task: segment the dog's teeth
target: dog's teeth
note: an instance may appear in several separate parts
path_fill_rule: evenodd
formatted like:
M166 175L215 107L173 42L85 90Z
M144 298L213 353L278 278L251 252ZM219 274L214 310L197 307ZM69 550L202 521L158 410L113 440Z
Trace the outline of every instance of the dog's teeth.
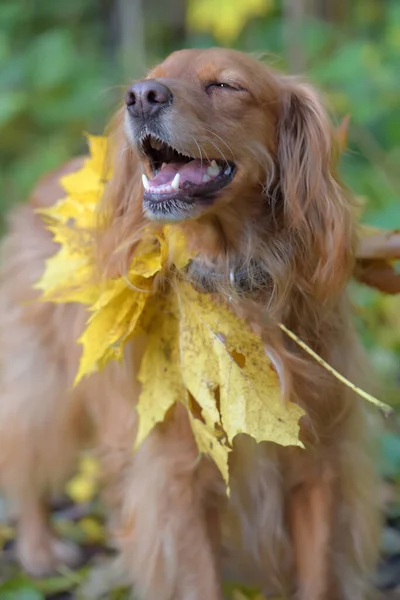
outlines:
M212 161L211 166L208 167L206 173L210 178L214 178L215 177L219 174L220 170L215 161Z
M170 185L171 185L172 188L177 191L179 188L180 179L180 175L181 174L177 173L174 178Z
M225 175L229 175L231 173L231 169L230 165L228 165L225 170L224 173Z
M150 185L147 176L144 174L142 174L142 182L144 187L146 191L150 189Z
M165 162L163 162L161 166L161 171L166 165L167 167L167 163Z
M202 182L204 182L205 183L210 181L210 177L206 174L204 176L203 174Z
M162 146L163 145L161 141L158 140L153 138L153 139L150 140L150 144L152 148L156 150L160 150Z

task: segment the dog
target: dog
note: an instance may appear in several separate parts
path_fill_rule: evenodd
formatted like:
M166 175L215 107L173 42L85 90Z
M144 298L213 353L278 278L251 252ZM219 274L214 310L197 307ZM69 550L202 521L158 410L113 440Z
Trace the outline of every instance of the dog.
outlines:
M363 382L363 369L346 289L354 268L356 240L353 199L335 175L336 153L332 126L316 90L294 78L277 73L250 56L228 49L178 50L127 90L124 107L115 115L109 136L114 171L102 200L107 217L97 241L99 268L108 278L125 273L145 226L164 222L181 229L196 255L185 274L196 289L225 302L234 297L229 307L259 334L280 378L284 397L300 405L306 414L301 423L302 448L257 443L244 434L236 437L230 460L231 493L228 500L219 473L209 457L199 457L184 408L177 405L166 422L156 427L135 453L131 452L138 422L133 403L141 390L136 376L143 350L142 340L133 341L122 364L114 362L72 387L81 352L77 341L88 317L83 305L38 302L34 286L57 247L35 209L50 206L64 195L58 179L80 167L80 157L42 179L28 203L13 210L2 246L0 317L1 390L0 395L0 483L18 521L17 553L24 568L37 577L51 572L61 564L74 565L79 561L77 549L55 535L48 520L49 500L74 471L80 447L90 443L101 463L110 518L110 528L129 582L143 600L222 600L222 576L258 585L266 593L286 593L300 600L364 600L371 591L369 574L376 563L380 522L376 499L377 483L371 448L372 434L363 401L307 355L276 326L281 321L338 371L355 383Z

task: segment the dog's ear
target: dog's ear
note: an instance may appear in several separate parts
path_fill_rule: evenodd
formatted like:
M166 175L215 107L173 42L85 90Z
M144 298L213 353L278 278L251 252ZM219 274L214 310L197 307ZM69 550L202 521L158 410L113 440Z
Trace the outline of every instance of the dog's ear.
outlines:
M322 300L329 298L330 294L340 290L349 277L353 267L354 239L353 212L349 198L334 174L335 152L333 146L334 139L332 126L320 100L313 89L290 78L284 79L277 133L277 157L279 176L279 185L283 201L285 227L290 231L295 245L298 264L296 266L304 276L304 284L310 288L305 292L315 294Z
M108 140L108 152L107 161L112 173L111 179L107 183L100 207L99 216L98 259L102 273L111 277L117 276L125 272L128 268L131 260L132 250L140 238L144 225L144 221L142 207L143 187L141 179L142 169L140 162L124 133L124 109L120 109L112 119L106 133Z

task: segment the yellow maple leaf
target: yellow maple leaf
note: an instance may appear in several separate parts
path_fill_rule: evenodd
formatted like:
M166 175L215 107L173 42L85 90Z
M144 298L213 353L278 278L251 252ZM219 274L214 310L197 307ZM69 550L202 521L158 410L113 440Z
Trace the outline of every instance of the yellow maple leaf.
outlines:
M66 490L70 498L77 503L86 503L93 499L98 491L99 486L100 468L98 463L91 455L85 455L81 457L78 473L67 483Z
M174 263L174 255L179 249L179 256L176 260L180 267L185 266L189 259L186 247L178 232L168 238L164 231L158 231L156 236L144 237L138 247L132 260L130 269L126 276L120 277L100 284L97 299L89 309L92 313L88 321L87 327L79 340L83 347L79 370L74 383L78 383L82 377L104 366L110 360L123 358L123 349L128 340L139 332L138 322L146 305L152 294L154 275L168 268L169 264Z
M136 443L136 449L157 423L162 422L169 409L177 402L183 403L188 409L191 427L200 452L209 455L214 461L228 485L228 455L232 448L233 438L240 433L251 435L258 441L271 441L283 445L301 445L299 438L299 419L304 413L298 406L291 403L284 405L279 381L264 350L261 340L249 329L247 325L222 306L216 305L209 296L195 291L191 285L181 280L161 296L155 296L147 306L142 327L148 338L145 352L139 374L142 390L138 402L139 428ZM199 415L192 410L191 397L197 403Z
M206 422L215 418L215 412L210 406L210 390L218 389L221 421L229 443L238 433L246 433L255 438L258 442L268 440L283 445L301 445L298 439L299 429L299 420L304 413L300 407L292 403L284 405L279 379L264 349L261 339L240 319L227 309L214 303L210 296L196 291L188 284L181 282L177 290L180 307L180 315L182 370L185 385L203 409L202 413Z
M137 409L139 417L139 425L136 442L136 448L140 445L156 424L164 420L165 414L177 401L187 405L187 392L183 384L180 369L179 327L179 316L177 312L176 298L169 294L153 298L147 307L142 324L143 329L148 337L137 380L142 384L142 392L139 398Z
M190 414L190 422L192 430L198 449L201 454L207 455L213 460L220 472L226 484L229 484L229 473L228 458L231 448L217 437L215 427L212 427L196 418Z
M79 527L85 537L85 542L89 542L99 544L104 544L106 541L106 536L104 528L102 524L96 519L92 517L85 517L79 520Z
M55 242L60 245L60 249L46 261L45 270L41 278L34 287L42 292L41 300L63 303L68 302L78 302L90 305L98 298L98 288L95 284L96 276L94 254L94 233L97 222L97 207L104 191L105 183L111 175L111 170L105 171L107 138L88 136L91 155L84 162L83 167L74 173L61 178L60 183L67 195L50 207L37 209L37 213L42 217Z
M122 359L124 345L135 332L136 326L145 306L152 287L152 277L162 268L161 251L157 244L157 240L153 239L150 243L146 239L140 244L133 260L128 274L124 277L120 277L103 283L97 293L97 299L90 308L91 314L86 328L79 340L83 347L82 355L78 372L75 381L79 382L82 377L104 366L110 359Z
M86 164L91 169L98 175L99 175L103 181L108 181L112 175L111 163L108 156L108 138L104 136L95 136L88 134L86 134L89 146L90 154Z
M56 303L77 302L84 304L92 304L98 298L98 287L94 283L94 274L91 240L81 232L71 230L66 226L61 225L57 227L49 224L48 228L53 234L53 239L62 246L55 255L47 259L44 273L34 287L42 292L41 300L46 301L51 301Z
M153 298L147 307L142 324L143 331L148 335L145 353L141 365L138 378L142 385L142 389L137 408L139 419L139 426L135 445L137 449L146 438L155 425L163 421L168 411L178 402L182 403L188 411L191 427L200 453L207 454L212 458L221 472L224 480L228 482L228 454L230 449L216 437L215 425L222 427L219 414L215 402L215 398L210 397L206 412L213 412L213 418L209 418L208 423L201 421L202 415L195 416L191 411L189 395L182 376L182 363L185 351L181 343L181 333L182 325L178 302L176 294L170 290L167 294ZM199 362L198 367L200 372L202 367Z
M138 320L146 303L146 297L142 294L132 292L125 282L115 281L112 286L112 293L108 302L98 310L93 313L84 332L79 340L83 347L82 355L75 383L79 382L82 377L97 370L113 358L122 358L122 352L123 346L134 331Z

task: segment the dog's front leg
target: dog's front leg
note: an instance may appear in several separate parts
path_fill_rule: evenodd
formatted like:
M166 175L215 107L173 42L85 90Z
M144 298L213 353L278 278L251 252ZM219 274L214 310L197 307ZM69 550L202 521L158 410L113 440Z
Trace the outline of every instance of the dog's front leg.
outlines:
M217 547L219 543L217 511L217 491L221 484L217 471L211 461L200 457L192 435L186 411L183 406L177 406L164 424L157 426L135 454L125 473L124 492L119 540L123 559L136 593L145 600L218 600L222 598L220 586Z
M307 470L310 475L294 487L289 496L289 524L292 539L297 586L296 600L340 600L339 582L335 581L333 570L333 555L335 484L335 478L331 469L326 465L317 470L311 465Z

